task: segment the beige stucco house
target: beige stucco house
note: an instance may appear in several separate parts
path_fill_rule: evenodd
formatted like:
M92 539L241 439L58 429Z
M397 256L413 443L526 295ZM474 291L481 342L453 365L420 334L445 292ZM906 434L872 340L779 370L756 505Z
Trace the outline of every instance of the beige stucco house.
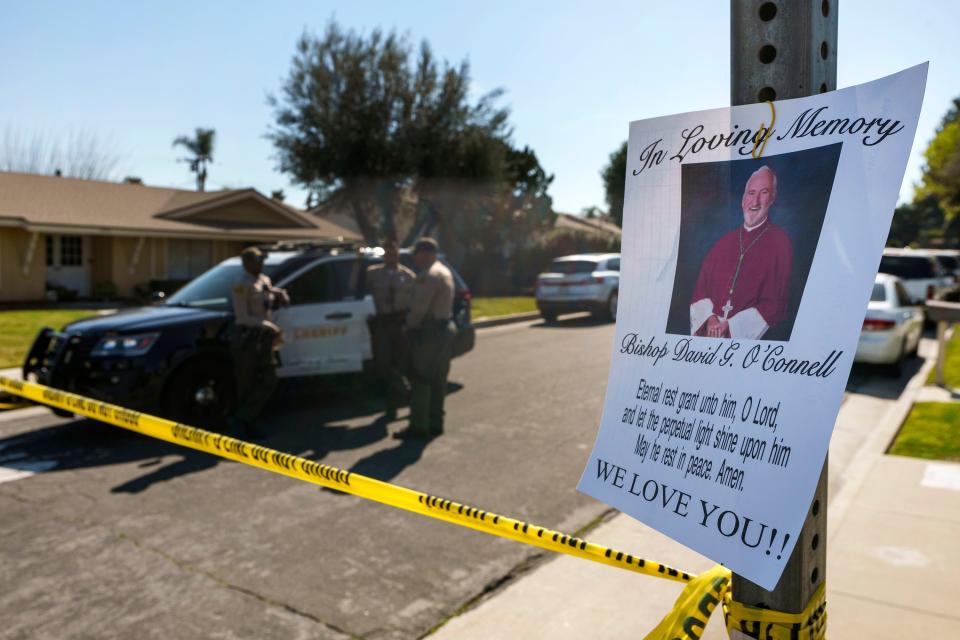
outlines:
M137 285L152 281L188 279L241 250L244 245L275 241L357 237L355 233L334 223L313 217L249 189L200 192L144 186L140 184L102 182L41 175L0 172L0 302L43 300L48 283L76 291L82 298L90 295L98 283L111 282L120 297L129 297Z

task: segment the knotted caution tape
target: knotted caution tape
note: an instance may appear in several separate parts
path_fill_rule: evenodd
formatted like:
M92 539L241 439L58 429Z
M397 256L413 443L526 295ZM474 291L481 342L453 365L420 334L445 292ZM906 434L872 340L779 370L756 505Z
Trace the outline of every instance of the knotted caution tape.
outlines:
M732 578L731 570L718 565L695 577L685 586L670 612L663 619L657 627L646 636L644 640L700 640L711 615L718 604L722 603L727 630L732 640L738 640L750 638L760 640L824 640L826 630L825 587L822 583L801 613L793 614L755 607L733 601L730 586Z

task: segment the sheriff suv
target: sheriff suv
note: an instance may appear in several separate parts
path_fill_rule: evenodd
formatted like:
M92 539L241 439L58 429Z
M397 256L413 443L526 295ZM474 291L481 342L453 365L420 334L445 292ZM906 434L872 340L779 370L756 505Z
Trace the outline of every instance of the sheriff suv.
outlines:
M232 411L238 397L229 340L234 322L230 288L241 276L243 268L239 256L222 262L190 282L160 304L123 310L119 313L76 321L59 331L44 327L36 338L23 366L24 378L101 400L195 424L216 424ZM279 352L278 377L287 378L361 372L370 364L372 352L367 320L374 312L373 301L365 286L366 267L382 261L382 250L340 243L261 246L267 254L262 271L277 285L288 290L291 306L275 311L273 318L283 331L285 341ZM474 348L474 330L471 323L471 294L460 276L451 268L456 283L452 319L457 328L453 352L456 357ZM400 261L412 268L412 255L404 250Z
M536 287L536 302L541 315L546 322L553 322L559 314L577 311L590 311L594 316L610 320L616 320L620 270L620 253L592 253L567 256L555 259L546 271L538 276Z

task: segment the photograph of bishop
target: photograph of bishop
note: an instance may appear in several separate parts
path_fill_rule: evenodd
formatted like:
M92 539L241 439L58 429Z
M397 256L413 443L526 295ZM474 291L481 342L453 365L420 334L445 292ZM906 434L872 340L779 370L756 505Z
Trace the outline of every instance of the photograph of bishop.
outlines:
M758 339L784 319L789 299L789 286L793 261L793 248L788 234L771 220L771 209L777 197L777 176L769 166L763 166L752 174L746 183L741 201L743 223L720 238L708 252L701 266L690 304L690 335L723 338Z

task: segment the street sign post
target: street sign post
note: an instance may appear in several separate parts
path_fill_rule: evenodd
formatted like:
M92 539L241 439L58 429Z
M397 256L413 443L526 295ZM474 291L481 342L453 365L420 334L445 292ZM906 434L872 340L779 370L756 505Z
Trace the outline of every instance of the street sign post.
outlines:
M836 89L838 10L838 0L731 0L731 105L736 105L803 97ZM827 488L828 460L825 459L817 487L800 536L776 588L771 592L735 573L733 577L733 599L741 603L791 613L801 613L826 576Z

